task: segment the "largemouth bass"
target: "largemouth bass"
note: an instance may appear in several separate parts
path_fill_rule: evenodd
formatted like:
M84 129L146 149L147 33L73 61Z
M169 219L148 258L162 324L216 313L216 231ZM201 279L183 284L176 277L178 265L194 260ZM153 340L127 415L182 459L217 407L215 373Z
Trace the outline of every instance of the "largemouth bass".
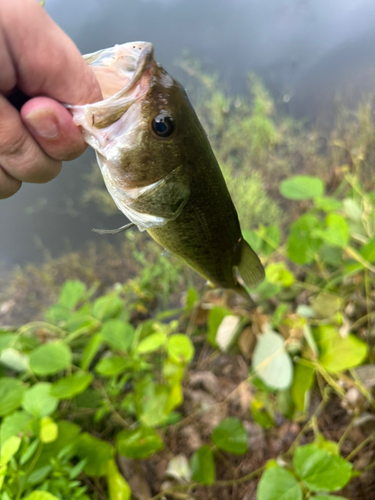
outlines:
M183 87L176 81L155 61L153 46L146 42L132 42L83 56L97 77L105 100L82 106L69 106L76 124L82 126L85 141L93 147L107 188L117 206L140 231L146 230L162 246L200 274L216 287L234 290L243 296L249 298L247 292L237 278L237 269L247 287L254 287L264 279L264 271L260 260L242 236L238 217L219 166L208 140Z

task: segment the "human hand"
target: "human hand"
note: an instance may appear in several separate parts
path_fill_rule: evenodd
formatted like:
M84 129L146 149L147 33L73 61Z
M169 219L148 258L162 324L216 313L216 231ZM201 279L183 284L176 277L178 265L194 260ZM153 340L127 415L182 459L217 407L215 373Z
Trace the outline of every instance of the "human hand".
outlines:
M102 99L99 85L91 69L87 66L74 43L51 19L36 0L0 1L0 195L0 199L10 197L20 189L22 182L42 183L50 181L57 176L61 169L62 161L71 160L82 154L86 147L80 129L75 125L69 112L61 103L84 104ZM20 113L7 99L14 90L18 89L31 98L22 107Z

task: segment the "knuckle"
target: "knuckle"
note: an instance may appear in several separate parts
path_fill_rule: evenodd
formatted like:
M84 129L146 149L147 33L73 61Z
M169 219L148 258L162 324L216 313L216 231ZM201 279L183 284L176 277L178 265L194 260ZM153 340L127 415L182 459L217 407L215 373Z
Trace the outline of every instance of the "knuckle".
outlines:
M0 148L0 156L4 156L13 157L17 158L23 155L27 146L27 135L24 133L10 134L5 130L0 132L1 137Z

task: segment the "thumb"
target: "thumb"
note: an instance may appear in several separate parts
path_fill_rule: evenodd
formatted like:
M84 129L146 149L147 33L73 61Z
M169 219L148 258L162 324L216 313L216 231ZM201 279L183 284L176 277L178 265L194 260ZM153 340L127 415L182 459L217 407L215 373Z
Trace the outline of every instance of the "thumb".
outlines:
M26 94L32 97L42 95L47 96L64 103L77 104L84 104L101 100L102 96L99 85L92 71L84 61L79 51L73 42L54 22L36 0L12 0L12 2L0 2L0 23L17 78L16 84Z

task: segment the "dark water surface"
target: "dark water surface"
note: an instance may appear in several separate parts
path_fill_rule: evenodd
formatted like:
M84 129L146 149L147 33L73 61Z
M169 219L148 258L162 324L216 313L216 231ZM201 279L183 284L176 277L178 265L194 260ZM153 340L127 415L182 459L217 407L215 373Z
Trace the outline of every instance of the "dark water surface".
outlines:
M73 38L83 54L128 41L147 40L154 44L157 58L172 74L183 80L183 75L174 63L185 49L202 61L205 68L220 73L224 82L235 92L242 92L245 87L246 73L251 70L261 74L276 96L291 95L289 111L300 116L307 113L314 115L317 109L332 102L335 91L343 81L366 83L371 89L375 57L375 10L373 0L263 0L47 0L46 9L57 23ZM92 227L115 227L124 221L123 216L108 218L90 206L82 207L81 196L84 176L89 172L95 157L91 150L79 159L64 166L62 174L48 185L25 185L12 199L0 201L0 261L8 265L40 260L46 248L54 257L68 250L80 248L89 239L106 238L90 232Z

